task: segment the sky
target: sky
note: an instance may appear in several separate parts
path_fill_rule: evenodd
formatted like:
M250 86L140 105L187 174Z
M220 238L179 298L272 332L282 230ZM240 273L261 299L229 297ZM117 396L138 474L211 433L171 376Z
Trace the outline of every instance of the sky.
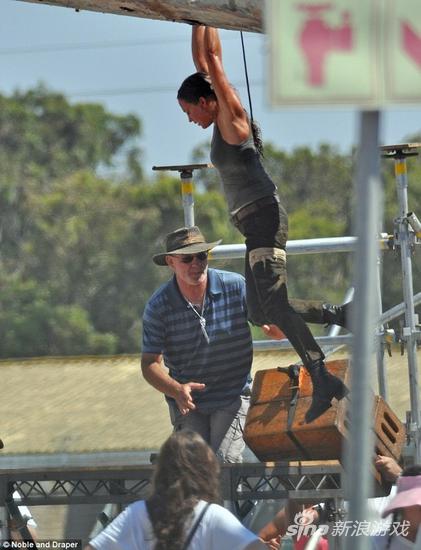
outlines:
M190 44L191 26L179 23L149 20L126 16L97 13L53 6L28 3L17 0L0 0L0 93L10 95L15 89L26 90L41 82L52 90L64 93L71 102L100 102L111 112L121 114L134 113L142 120L143 132L139 145L143 150L142 162L146 175L152 175L152 165L184 164L191 161L191 153L194 147L210 139L211 129L204 130L188 122L176 100L176 92L183 79L195 70L191 59ZM269 141L279 148L289 151L301 146L316 148L322 143L329 143L345 154L358 142L359 114L356 110L336 108L272 108L268 98L268 83L267 36L254 33L244 33L244 37L254 116L261 126L264 140ZM381 114L381 144L402 143L407 136L421 131L421 106L417 108L394 108ZM239 90L244 106L248 105L239 31L221 31L225 70L230 80Z

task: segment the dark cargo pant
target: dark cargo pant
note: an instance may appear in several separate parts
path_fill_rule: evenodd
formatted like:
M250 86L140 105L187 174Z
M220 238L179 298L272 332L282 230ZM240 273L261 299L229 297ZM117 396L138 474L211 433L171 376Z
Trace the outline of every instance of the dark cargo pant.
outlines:
M320 358L324 358L324 354L312 335L303 318L292 306L288 298L287 286L286 255L285 251L288 234L288 220L287 215L282 205L275 203L261 208L255 213L248 216L235 224L245 238L246 249L245 272L248 312L250 320L258 325L266 323L277 325L284 333L300 357L305 366ZM306 320L310 322L321 322L321 308L317 308L314 303L308 303L309 309L304 301L295 301L297 305L304 309Z

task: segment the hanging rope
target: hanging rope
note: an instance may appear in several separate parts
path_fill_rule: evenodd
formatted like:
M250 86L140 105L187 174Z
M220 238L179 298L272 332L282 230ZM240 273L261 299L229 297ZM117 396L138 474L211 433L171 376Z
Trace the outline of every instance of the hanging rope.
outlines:
M250 117L252 124L253 122L253 113L251 97L249 80L248 75L247 63L246 58L244 42L243 36L243 32L241 30L240 33L242 48L243 59L245 74L247 90L249 103L250 113Z
M247 90L249 103L250 113L250 117L251 129L256 149L260 157L264 157L263 151L263 147L260 130L257 125L254 121L253 115L253 111L251 97L250 87L245 50L243 35L243 31L240 31L243 58L245 74Z

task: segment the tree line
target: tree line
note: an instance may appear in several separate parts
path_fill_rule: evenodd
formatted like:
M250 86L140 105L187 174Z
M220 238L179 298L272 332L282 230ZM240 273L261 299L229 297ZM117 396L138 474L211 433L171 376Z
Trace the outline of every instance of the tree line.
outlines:
M133 115L116 115L93 103L70 103L64 95L39 87L0 98L0 358L61 355L136 353L140 350L141 316L145 303L154 290L169 277L168 269L155 266L151 260L153 254L163 249L165 234L184 224L179 177L164 173L150 179L143 174L140 144L142 133L141 120ZM289 212L290 239L352 235L354 151L342 154L329 145L320 145L315 151L303 146L288 153L269 143L265 146L265 163ZM340 253L289 257L289 291L291 296L340 302L353 277L352 255ZM226 207L215 171L196 172L195 219L210 240L222 239L225 244L242 242L242 237L229 222ZM399 250L384 254L383 285L383 304L385 309L402 301ZM398 215L393 162L389 160L382 163L385 197L383 230L393 233L393 219ZM410 208L421 216L421 163L419 157L408 160ZM209 144L201 144L192 153L192 162L208 161ZM420 292L420 253L414 256L414 292ZM243 272L242 260L215 262L214 266Z

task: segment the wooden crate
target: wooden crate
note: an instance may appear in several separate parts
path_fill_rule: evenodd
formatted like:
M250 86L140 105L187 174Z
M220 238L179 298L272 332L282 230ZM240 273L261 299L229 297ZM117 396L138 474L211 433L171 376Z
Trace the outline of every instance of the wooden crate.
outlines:
M247 444L261 461L298 460L342 460L342 447L349 423L347 412L348 398L338 401L333 399L331 407L321 416L309 424L305 424L305 414L311 404L312 386L311 380L305 369L300 369L300 391L292 421L288 426L288 418L293 391L291 377L275 368L256 372L254 381L249 412L246 421L244 438ZM374 399L374 413L376 438L374 451L398 460L405 440L404 426L381 397L377 396ZM328 370L340 378L349 386L349 378L348 359L327 362Z
M406 437L405 431L405 427L381 396L374 396L374 409L373 413L375 421L374 427L376 436L375 443L375 452L380 455L390 456L396 460L400 458Z

